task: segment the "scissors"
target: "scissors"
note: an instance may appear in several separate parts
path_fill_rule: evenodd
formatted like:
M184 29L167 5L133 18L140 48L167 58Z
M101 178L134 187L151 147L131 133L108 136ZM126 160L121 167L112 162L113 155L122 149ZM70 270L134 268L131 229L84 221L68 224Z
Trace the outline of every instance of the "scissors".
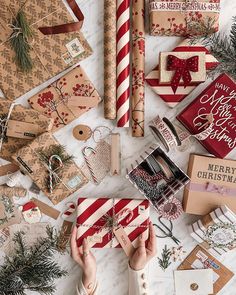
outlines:
M178 246L180 243L180 242L173 234L173 224L171 220L169 220L169 226L170 224L169 228L162 220L162 217L159 217L158 220L159 222L162 226L155 224L153 224L153 226L159 229L163 234L164 235L157 235L156 233L156 237L161 238L168 238L166 237L171 238Z

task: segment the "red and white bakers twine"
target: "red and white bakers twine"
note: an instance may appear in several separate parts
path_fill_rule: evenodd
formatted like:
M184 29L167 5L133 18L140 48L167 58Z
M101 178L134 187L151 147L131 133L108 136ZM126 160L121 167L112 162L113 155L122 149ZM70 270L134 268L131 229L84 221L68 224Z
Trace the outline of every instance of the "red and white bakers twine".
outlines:
M117 123L117 127L129 127L130 109L130 0L117 0L117 63Z
M63 217L61 218L65 220L69 219L70 216L75 212L76 208L76 207L75 203L71 202L69 203L67 203L67 208L63 213L61 217Z

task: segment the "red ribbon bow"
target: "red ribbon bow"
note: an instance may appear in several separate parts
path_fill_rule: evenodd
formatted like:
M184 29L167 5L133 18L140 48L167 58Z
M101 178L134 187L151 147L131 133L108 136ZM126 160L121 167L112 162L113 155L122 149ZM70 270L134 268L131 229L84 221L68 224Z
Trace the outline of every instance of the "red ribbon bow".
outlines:
M173 55L168 55L167 66L167 70L170 71L175 71L175 73L173 77L171 82L171 86L175 94L180 82L180 81L182 77L184 83L184 87L188 86L191 83L192 79L190 71L191 72L198 72L199 70L199 58L198 56L194 56L190 58L186 59L181 59Z

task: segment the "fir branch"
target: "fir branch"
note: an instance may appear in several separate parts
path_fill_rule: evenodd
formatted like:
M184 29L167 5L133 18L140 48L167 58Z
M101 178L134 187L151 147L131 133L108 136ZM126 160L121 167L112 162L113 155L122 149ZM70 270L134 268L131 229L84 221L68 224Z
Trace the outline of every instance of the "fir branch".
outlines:
M18 68L23 72L27 72L31 71L33 67L33 63L30 54L31 47L29 43L29 39L33 37L33 32L30 26L27 21L26 15L22 9L21 8L18 12L12 25L13 31L12 35L10 37L10 45L13 50L14 50L15 54L15 61Z
M161 256L161 258L158 257L158 261L159 265L162 269L164 272L171 264L170 260L171 256L171 250L167 248L167 245L165 245L165 247L163 249Z

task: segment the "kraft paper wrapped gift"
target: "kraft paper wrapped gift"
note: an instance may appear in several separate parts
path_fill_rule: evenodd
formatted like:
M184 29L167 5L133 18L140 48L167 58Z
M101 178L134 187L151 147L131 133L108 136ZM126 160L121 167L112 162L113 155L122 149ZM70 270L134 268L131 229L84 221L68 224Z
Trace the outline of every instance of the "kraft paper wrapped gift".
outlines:
M178 268L178 270L204 269L208 269L209 268L213 270L213 278L214 286L213 284L214 295L215 295L223 289L230 280L234 277L234 273L231 271L220 262L214 257L206 250L200 246L199 245L194 248L194 249L186 258L181 264Z
M220 0L173 0L149 0L150 30L150 34L154 36L158 35L161 36L177 36L200 35L199 30L201 33L200 27L205 26L209 23L212 24L212 29L210 33L218 32L219 22L220 4Z
M11 156L19 149L26 145L31 141L38 135L44 132L52 130L53 124L53 120L45 116L34 110L26 108L20 105L12 105L11 101L4 99L0 98L0 117L1 121L0 128L0 139L2 145L0 151L0 157L6 160L11 161ZM7 128L3 127L7 124ZM9 121L7 119L9 115Z
M28 101L32 108L44 114L49 117L54 119L53 132L63 127L75 119L79 117L92 108L97 106L101 100L101 98L98 93L94 86L80 65L65 75L61 78L28 100Z
M185 187L183 201L184 211L187 213L199 215L205 215L222 205L227 205L230 209L236 213L236 161L232 160L225 160L212 157L191 154L189 159L188 174L191 180L191 182Z
M16 152L12 157L15 163L19 166L21 170L26 172L31 177L33 181L52 202L53 204L57 204L69 196L87 183L87 179L79 168L62 147L51 134L46 132L39 136L33 141L26 146ZM69 158L69 161L64 160Z
M0 37L0 86L5 96L13 100L58 74L92 54L92 50L80 30L83 23L83 15L76 3L75 0L66 0L67 4L71 7L77 19L76 22L63 2L59 0L52 0L48 1L44 0L39 1L35 0L28 1L10 0L0 0L0 24L1 28ZM23 8L28 23L33 31L33 37L28 41L31 47L30 54L33 64L32 70L28 72L23 72L18 68L14 59L16 54L11 47L10 40L12 36L13 30L11 25L21 6L26 2Z
M149 230L149 203L147 200L129 199L93 198L78 198L77 215L77 242L78 246L81 246L84 238L87 238L92 248L121 248L120 244L113 233L115 227L115 223L118 222L116 225L121 225L135 248L137 245L139 234L143 234L145 240L148 240Z
M236 248L236 214L231 211L227 206L223 205L197 221L189 226L189 231L192 237L213 255L222 255Z

